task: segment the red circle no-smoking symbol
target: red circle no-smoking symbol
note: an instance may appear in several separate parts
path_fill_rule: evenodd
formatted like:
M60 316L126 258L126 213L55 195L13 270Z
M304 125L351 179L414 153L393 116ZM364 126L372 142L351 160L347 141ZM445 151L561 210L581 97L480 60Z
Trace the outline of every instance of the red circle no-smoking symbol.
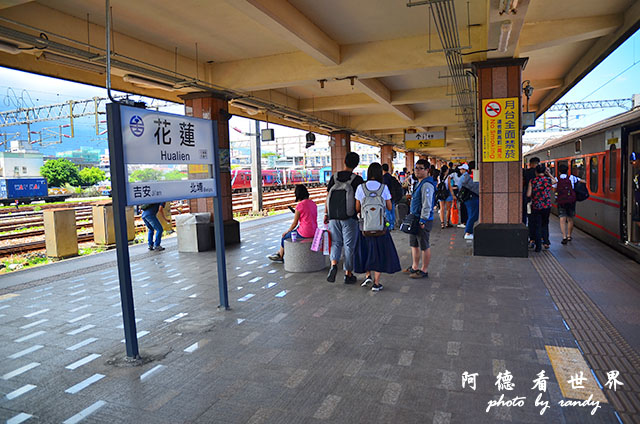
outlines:
M499 115L501 111L501 107L499 103L495 102L489 102L485 107L485 112L487 116L491 117L495 117Z

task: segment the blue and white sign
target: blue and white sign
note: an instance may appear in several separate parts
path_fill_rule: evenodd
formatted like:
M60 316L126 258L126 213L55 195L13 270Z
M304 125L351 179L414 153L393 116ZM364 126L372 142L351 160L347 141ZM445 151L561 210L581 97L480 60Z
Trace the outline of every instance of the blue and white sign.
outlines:
M212 122L208 120L125 106L121 106L122 137L125 163L130 164L213 164L213 135Z
M188 199L204 197L212 197L216 195L215 180L211 178L209 179L187 180L157 181L128 182L127 187L127 205L135 205L166 202L178 199Z

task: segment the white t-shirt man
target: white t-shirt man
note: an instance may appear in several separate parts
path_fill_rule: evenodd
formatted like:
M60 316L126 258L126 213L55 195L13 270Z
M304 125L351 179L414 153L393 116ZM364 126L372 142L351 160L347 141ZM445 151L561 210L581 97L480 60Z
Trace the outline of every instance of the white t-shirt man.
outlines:
M561 174L558 179L558 180L563 179L568 177L570 179L572 186L572 188L575 188L575 183L580 181L580 178L576 177L575 175L571 175L567 176L567 174ZM557 185L558 184L554 184L553 187L556 187Z
M372 180L363 183L367 185L367 189L374 192L379 190L381 184L378 181ZM363 188L363 184L358 186L355 194L355 198L362 203L365 196L364 190ZM383 190L382 195L383 200L391 200L391 195L389 190L386 185Z

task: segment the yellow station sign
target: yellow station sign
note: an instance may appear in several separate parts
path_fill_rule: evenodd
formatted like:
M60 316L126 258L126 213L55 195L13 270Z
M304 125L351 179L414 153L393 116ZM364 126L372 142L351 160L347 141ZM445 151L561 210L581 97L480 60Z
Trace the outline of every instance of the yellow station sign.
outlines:
M482 158L483 162L493 162L518 161L520 149L520 128L519 121L520 111L519 100L516 96L511 98L486 99L482 101Z
M441 131L420 132L414 133L409 133L405 134L405 147L408 149L417 149L437 147L446 147L446 140L445 131L443 130Z

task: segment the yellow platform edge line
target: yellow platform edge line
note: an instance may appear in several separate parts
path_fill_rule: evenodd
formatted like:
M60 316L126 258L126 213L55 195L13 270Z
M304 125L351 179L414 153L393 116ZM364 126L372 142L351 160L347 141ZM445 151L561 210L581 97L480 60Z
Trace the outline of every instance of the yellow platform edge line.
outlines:
M594 376L578 348L574 348L551 346L545 346L548 355L563 396L570 399L586 400L592 395L592 400L604 403L609 403L599 387ZM578 388L574 389L569 381L575 374L579 375L581 371L586 379L583 384L584 388Z

